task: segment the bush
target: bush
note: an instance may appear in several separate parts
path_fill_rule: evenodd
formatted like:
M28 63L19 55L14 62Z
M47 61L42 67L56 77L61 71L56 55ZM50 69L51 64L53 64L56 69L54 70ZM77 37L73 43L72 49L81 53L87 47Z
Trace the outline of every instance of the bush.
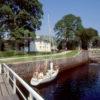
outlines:
M19 51L9 50L11 51L6 51L0 52L0 57L8 57L15 56L19 56L20 54L20 56L25 54L24 53L20 51Z
M42 55L51 54L51 52L31 52L27 54L31 55Z
M1 50L0 55L0 57L6 57L19 56L23 56L27 54L28 55L41 55L52 54L49 52L34 52L26 53L22 51L19 51L12 50L8 51L4 51L2 52Z

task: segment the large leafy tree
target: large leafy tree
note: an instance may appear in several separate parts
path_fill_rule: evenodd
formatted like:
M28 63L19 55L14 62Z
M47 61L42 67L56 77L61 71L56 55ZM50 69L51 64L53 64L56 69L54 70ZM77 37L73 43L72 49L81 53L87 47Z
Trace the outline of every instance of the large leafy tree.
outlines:
M78 17L72 14L67 14L69 15L66 15L56 23L54 29L56 33L57 41L58 45L62 42L63 42L62 45L63 43L63 48L66 48L66 43L71 40L75 38L75 33L81 30L82 29L83 29L82 23L80 17Z
M30 32L27 32L28 36L29 37L31 37L31 34L29 33L33 32L33 36L32 37L35 36L34 34L36 30L40 29L41 23L41 19L43 16L42 4L37 0L0 0L0 27L5 29L6 31L10 31L10 35L14 37L13 38L17 39L18 36L20 39L20 34L17 34L19 33L15 31L22 29L24 30L28 30ZM13 35L14 31L16 34L17 35ZM28 37L28 41L29 40L28 43L29 43L30 40L29 39Z
M97 30L96 30L92 28L85 28L79 32L78 31L76 35L80 38L81 44L82 49L88 49L89 45L91 42L91 41L93 38L94 37L98 36L98 34Z

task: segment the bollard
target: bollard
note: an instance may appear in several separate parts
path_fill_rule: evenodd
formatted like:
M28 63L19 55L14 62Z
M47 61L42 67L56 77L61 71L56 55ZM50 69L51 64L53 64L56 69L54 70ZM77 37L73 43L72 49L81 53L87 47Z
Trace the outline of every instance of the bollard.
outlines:
M35 100L30 92L28 99L29 100Z
M14 81L13 86L13 93L16 94L16 79L14 75L13 77L13 83Z

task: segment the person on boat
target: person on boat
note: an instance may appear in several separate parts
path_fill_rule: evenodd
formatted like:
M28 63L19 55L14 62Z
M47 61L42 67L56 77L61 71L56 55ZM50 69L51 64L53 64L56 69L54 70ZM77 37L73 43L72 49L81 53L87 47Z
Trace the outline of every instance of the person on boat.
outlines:
M40 72L38 75L38 79L43 79L44 75L43 72Z
M54 70L53 66L53 62L51 60L50 65L50 71L52 72Z
M37 66L34 70L33 76L34 78L38 78L39 70L39 65L37 65Z
M39 74L37 70L36 72L34 72L33 76L34 78L38 78L38 74Z
M46 75L48 68L48 62L47 59L44 63L44 65L43 74Z

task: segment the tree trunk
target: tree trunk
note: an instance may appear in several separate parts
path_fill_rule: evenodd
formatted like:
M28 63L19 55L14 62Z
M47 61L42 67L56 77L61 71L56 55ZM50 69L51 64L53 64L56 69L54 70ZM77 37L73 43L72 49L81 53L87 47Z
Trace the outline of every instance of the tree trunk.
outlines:
M5 50L4 47L4 42L2 40L0 43L0 51L4 51Z
M28 40L28 53L30 53L30 40Z
M84 41L81 42L82 44L81 43L82 49L87 50L88 50L88 42Z

